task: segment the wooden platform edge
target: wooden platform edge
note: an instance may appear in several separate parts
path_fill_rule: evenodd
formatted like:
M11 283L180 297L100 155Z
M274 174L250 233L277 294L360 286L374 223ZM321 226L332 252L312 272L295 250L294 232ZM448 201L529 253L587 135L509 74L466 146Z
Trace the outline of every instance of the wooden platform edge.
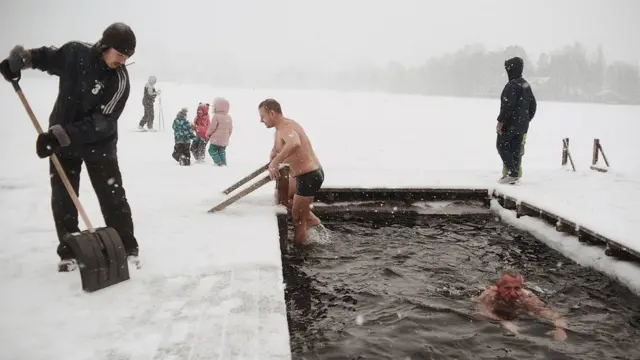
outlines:
M615 241L607 237L573 221L564 218L549 211L517 199L494 190L491 196L505 209L515 211L517 219L523 216L539 218L554 226L558 232L576 236L580 242L592 245L605 245L605 255L623 260L632 260L640 263L640 252L622 245Z
M488 207L491 199L491 194L487 188L352 188L348 187L342 188L333 188L327 187L319 190L315 197L314 202L318 202L329 204L340 202L369 201L402 201L406 202L429 201L449 201L462 200L481 201Z

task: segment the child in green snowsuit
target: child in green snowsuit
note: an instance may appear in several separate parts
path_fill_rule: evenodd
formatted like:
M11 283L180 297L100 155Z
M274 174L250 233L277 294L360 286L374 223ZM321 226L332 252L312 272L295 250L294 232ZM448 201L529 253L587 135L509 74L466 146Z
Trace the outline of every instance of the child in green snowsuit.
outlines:
M190 166L190 149L191 141L196 137L191 125L186 118L188 109L185 107L180 110L174 119L172 127L174 132L174 142L175 140L174 150L172 156L181 166Z

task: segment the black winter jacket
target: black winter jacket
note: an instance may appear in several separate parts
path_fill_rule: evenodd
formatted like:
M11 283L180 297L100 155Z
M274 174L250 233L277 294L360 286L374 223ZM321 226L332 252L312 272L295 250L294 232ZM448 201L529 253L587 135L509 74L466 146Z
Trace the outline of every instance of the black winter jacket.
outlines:
M537 108L537 103L530 85L522 76L523 70L523 64L522 59L516 57L505 61L505 68L509 77L509 81L505 86L501 95L501 105L499 114L497 120L503 123L503 131L514 131L518 133L527 133L530 121L534 118Z
M104 61L100 50L95 46L81 42L71 41L59 48L53 47L43 47L29 50L31 57L31 67L59 77L59 92L49 120L49 128L63 146L59 154L64 157L79 157L91 162L117 158L118 120L128 100L130 89L128 73L124 65L114 69L109 68Z

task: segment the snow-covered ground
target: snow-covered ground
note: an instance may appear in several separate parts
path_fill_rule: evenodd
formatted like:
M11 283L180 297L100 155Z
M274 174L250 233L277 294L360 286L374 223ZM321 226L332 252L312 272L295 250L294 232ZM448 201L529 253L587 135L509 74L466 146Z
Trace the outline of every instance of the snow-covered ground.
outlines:
M274 134L260 123L256 105L267 96L280 100L285 114L304 125L325 168L325 187L469 187L494 189L502 166L495 149L495 120L499 101L319 91L218 89L205 86L160 83L166 132L144 133L134 131L142 114L141 98L143 82L134 82L129 103L120 120L119 153L125 186L133 213L144 268L130 271L133 280L89 295L81 292L79 273L62 274L56 273L55 234L50 212L48 164L35 155L35 132L10 85L0 86L3 138L0 144L0 194L2 241L0 272L1 311L0 338L1 359L49 359L54 354L69 359L129 358L133 359L236 358L290 358L278 242L271 184L219 213L207 215L206 211L223 199L219 192L266 162ZM640 218L636 205L640 200L640 145L636 140L640 129L640 107L550 103L542 102L528 134L522 183L516 187L500 186L500 191L566 217L640 251L640 242L634 235L634 226ZM179 168L171 157L173 143L171 123L178 109L187 105L191 119L199 102L212 102L215 95L229 98L235 129L228 151L229 168L219 169L210 164ZM556 238L539 230L537 236L573 257L614 275L626 271L622 281L639 290L640 268L594 254L587 260L581 246L559 246ZM45 126L57 92L56 78L25 78L21 85L41 123ZM599 137L613 169L605 175L589 170L593 138ZM80 197L96 227L103 224L97 201L86 176L81 181ZM560 168L562 137L569 137L577 173ZM524 227L532 219L510 219Z

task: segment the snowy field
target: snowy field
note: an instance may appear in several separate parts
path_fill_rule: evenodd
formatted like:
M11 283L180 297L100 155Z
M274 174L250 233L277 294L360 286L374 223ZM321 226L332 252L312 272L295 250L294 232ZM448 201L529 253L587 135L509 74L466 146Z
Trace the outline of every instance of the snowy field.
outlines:
M289 346L272 183L216 215L205 212L223 199L220 191L267 162L274 134L259 122L257 104L269 96L281 101L284 113L304 125L326 172L325 187L470 187L495 188L502 166L495 149L495 122L499 101L319 91L217 89L213 87L160 83L166 131L153 133L134 132L142 113L141 99L143 82L133 82L131 98L119 122L119 153L124 184L132 208L143 268L131 271L131 281L91 294L81 292L79 273L60 274L56 272L55 233L51 215L48 163L35 155L36 132L9 84L0 87L3 139L0 143L0 195L2 239L0 282L2 321L0 325L0 359L50 359L54 353L65 359L172 359L289 358ZM639 156L640 107L550 103L541 102L529 132L524 160L524 178L519 186L499 186L502 192L564 216L640 251L634 225L640 222L640 167ZM227 152L229 168L220 169L208 164L180 168L171 157L173 142L171 123L179 108L187 106L192 121L198 102L212 102L217 95L229 99L235 130ZM533 231L536 236L580 262L604 270L640 293L640 267L605 258L603 250L589 249L574 239L559 237L532 219L513 219L510 213L501 212L502 218ZM24 78L22 87L41 123L45 127L56 96L57 78ZM82 177L80 196L95 226L104 226L98 205L87 176ZM613 169L604 175L590 170L592 138L599 137ZM562 137L569 137L577 173L560 168Z

